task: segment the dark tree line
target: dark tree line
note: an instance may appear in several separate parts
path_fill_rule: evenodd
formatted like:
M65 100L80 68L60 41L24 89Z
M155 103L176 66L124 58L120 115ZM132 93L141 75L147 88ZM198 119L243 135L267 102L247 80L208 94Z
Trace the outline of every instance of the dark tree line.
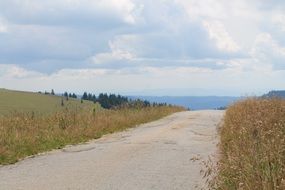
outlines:
M45 91L44 94L47 95L55 95L55 93L53 89L52 88L51 92ZM40 94L42 94L42 92L40 91L37 92Z
M86 100L93 101L94 103L98 102L103 108L108 109L119 107L123 105L128 103L129 101L129 99L120 95L110 94L109 95L106 93L100 93L97 98L96 95L90 93L84 92L83 97L82 95L82 100Z
M103 108L108 109L115 109L127 107L130 108L135 108L152 107L167 106L167 104L165 103L152 103L148 101L144 100L136 99L131 99L127 97L119 95L114 94L100 93L97 98L95 94L84 92L82 96L81 97L81 104L85 100L91 101L95 103L99 103ZM65 99L68 102L69 98L73 98L77 99L78 97L75 93L71 93L65 92L62 95ZM47 94L55 95L53 88L50 93L46 92L44 93ZM61 105L64 106L64 103L62 98Z
M97 98L96 98L95 94L91 94L91 93L84 92L84 94L83 94L81 99L83 100L87 100L92 101L95 103L97 102Z
M125 107L137 108L148 107L152 107L150 106L156 107L161 106L165 106L168 104L164 103L150 103L149 101L137 99L134 100L124 96L112 94L102 93L100 93L97 98L94 94L93 94L85 92L84 93L82 97L82 100L86 100L93 101L94 103L98 102L103 108L108 109L113 109Z
M77 99L77 95L74 93L63 92L65 93L61 96L67 97L66 98L66 99L70 98L74 98Z

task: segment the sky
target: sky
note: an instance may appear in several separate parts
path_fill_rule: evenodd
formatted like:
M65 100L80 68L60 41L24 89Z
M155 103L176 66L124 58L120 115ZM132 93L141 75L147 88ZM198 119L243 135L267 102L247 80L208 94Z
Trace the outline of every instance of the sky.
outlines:
M285 1L279 0L168 0L53 0L46 1L29 0L0 0L0 88L34 91L42 91L54 89L56 93L65 91L80 93L86 91L94 93L107 92L135 95L225 95L229 96L252 95L258 95L274 89L285 89Z

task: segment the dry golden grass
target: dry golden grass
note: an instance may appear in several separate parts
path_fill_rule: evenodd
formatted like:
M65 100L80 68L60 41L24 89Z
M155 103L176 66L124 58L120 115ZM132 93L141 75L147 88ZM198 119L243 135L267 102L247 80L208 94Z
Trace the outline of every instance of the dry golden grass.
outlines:
M24 157L57 148L61 148L68 144L74 144L87 141L91 139L98 138L105 134L126 129L126 128L133 127L139 124L153 121L175 112L182 111L183 109L179 107L172 107L165 106L161 107L149 107L138 109L133 109L129 108L117 110L89 111L85 110L67 109L63 112L60 112L50 115L35 116L34 114L24 113L15 113L7 117L0 117L0 164L8 164L13 163Z
M210 183L211 189L232 190L238 189L247 190L285 190L285 100L277 99L261 99L253 98L239 102L230 107L226 112L224 123L220 131L221 137L220 148L221 156L217 166L217 175Z

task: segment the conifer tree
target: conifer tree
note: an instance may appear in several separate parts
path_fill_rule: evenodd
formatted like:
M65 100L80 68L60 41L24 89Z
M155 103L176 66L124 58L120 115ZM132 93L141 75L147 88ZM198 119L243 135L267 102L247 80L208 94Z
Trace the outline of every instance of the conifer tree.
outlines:
M82 97L83 100L88 100L88 97L87 92L84 92L83 96Z

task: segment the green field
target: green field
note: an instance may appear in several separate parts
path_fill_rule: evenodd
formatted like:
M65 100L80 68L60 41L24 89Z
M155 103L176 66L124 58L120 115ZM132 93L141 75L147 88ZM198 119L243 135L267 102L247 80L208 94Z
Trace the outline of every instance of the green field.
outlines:
M100 106L90 101L83 101L83 103L77 99L71 98L67 101L64 97L51 95L47 95L38 93L28 92L16 91L4 89L0 89L0 115L4 115L9 114L12 112L34 112L43 114L56 112L66 108L86 108L91 110L94 108L99 108ZM63 99L64 106L62 106L62 101Z

